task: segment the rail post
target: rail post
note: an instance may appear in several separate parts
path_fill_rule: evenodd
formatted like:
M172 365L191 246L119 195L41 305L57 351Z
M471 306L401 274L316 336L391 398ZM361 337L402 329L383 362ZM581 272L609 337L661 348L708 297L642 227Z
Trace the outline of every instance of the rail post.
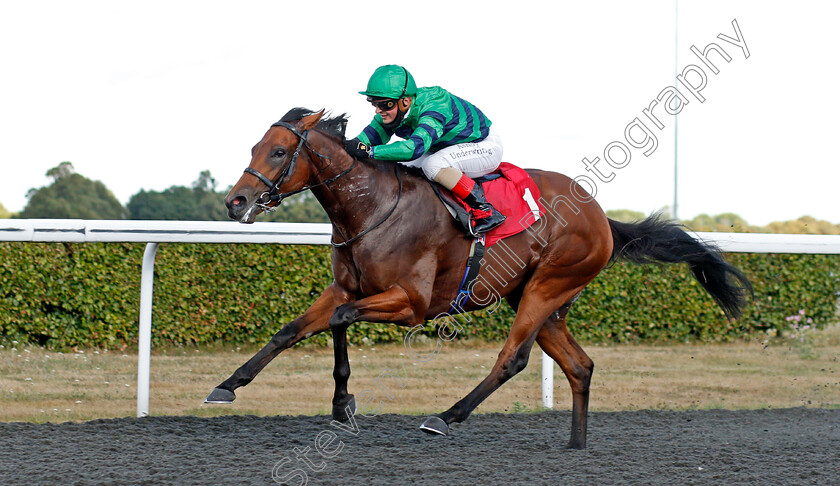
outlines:
M145 417L149 415L150 373L150 362L152 319L154 272L156 253L159 243L153 242L147 244L145 248L142 266L139 326L138 345L139 343L138 356L137 402L137 417Z
M553 383L554 367L553 369L554 361L542 350L542 386L543 408L548 409L553 409L553 389L554 385Z

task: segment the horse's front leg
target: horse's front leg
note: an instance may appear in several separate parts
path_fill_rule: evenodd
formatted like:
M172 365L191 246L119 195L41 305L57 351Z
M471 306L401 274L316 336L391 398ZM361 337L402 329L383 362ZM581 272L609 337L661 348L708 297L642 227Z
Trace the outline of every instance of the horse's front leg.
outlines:
M234 390L251 382L262 369L281 352L302 340L329 329L329 318L337 307L349 301L350 297L347 292L333 284L327 288L303 314L287 324L273 336L271 340L251 358L216 388L211 393L206 399L205 403L231 403L235 398Z
M403 287L395 286L382 293L353 302L343 304L336 309L329 321L329 326L333 334L335 361L334 373L335 387L332 415L335 420L344 421L349 420L349 414L355 413L355 405L354 396L348 393L347 386L350 374L350 368L347 347L346 331L350 324L357 321L380 322L391 322L410 325L422 322L425 310L412 308L411 300Z

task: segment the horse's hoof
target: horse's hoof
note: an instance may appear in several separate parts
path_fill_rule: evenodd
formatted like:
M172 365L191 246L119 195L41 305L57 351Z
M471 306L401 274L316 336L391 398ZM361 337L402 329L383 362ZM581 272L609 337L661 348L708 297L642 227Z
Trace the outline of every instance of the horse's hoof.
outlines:
M444 420L437 416L430 416L421 424L419 428L425 432L432 434L443 435L445 436L448 435L450 429L448 424Z
M570 441L565 447L565 449L574 450L582 450L586 449L586 447L585 443L576 442L574 441Z
M332 414L333 419L339 422L347 422L350 418L351 415L355 415L357 411L357 408L354 395L349 395L349 400L346 404L342 405L333 405ZM348 407L349 409L349 416L348 413Z
M208 396L203 403L218 404L231 404L235 399L236 397L233 391L219 388L215 388Z

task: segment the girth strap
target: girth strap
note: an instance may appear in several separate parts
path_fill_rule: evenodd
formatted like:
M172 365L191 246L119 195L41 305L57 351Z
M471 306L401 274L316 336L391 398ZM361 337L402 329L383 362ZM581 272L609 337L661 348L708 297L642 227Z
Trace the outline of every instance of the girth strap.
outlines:
M448 315L455 315L464 312L464 308L468 305L472 291L470 286L477 278L480 270L481 264L485 250L485 238L483 234L473 240L464 275L458 293L452 303Z

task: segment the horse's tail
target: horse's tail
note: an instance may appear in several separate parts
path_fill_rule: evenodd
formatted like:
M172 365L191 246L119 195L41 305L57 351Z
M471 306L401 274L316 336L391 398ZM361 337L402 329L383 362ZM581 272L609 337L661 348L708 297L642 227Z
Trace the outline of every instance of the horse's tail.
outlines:
M623 258L635 263L645 264L658 262L671 263L687 263L698 281L710 294L729 318L736 318L740 316L748 294L752 296L752 286L747 277L735 267L724 260L719 249L713 245L697 240L690 235L677 223L665 220L657 213L640 222L626 223L609 220L613 238L613 250L611 261Z

